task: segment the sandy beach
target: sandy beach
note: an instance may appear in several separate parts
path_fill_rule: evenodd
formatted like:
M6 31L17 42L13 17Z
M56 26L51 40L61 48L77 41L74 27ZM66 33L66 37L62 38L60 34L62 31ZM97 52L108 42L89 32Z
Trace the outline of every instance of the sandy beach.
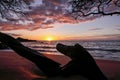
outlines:
M0 51L0 80L44 80L39 78L43 77L41 72L36 66L36 65L22 57L18 55L14 52L10 51ZM120 61L116 61L104 60L96 60L97 63L100 68L107 77L111 79L109 80L120 80ZM68 57L61 55L46 54L44 55L62 64L63 65L67 63L70 59ZM57 80L59 80L58 78ZM68 78L67 80L69 80ZM73 78L72 80L74 80Z

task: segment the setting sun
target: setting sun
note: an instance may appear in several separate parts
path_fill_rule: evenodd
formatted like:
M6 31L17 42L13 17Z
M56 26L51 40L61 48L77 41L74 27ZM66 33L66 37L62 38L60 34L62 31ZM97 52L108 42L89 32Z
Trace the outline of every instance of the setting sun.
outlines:
M45 40L47 41L51 41L56 40L52 37L46 37Z

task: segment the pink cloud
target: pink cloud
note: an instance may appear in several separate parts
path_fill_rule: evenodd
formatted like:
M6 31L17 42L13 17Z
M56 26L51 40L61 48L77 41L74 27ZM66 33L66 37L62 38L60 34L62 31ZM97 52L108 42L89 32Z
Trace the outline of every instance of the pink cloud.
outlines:
M58 23L67 23L74 24L80 22L90 21L95 19L99 17L102 17L100 16L95 16L83 18L79 18L81 19L78 21L77 21L71 17L72 16L64 11L65 6L63 4L68 0L42 0L43 2L38 1L40 0L36 0L35 4L33 3L34 6L31 6L31 10L26 12L25 11L25 16L24 15L20 20L5 22L6 21L1 21L0 24L1 22L0 26L0 30L9 30L24 29L33 30L41 28L41 29L52 28L54 27L49 25L53 24L57 22ZM26 16L30 18L25 19L25 17ZM41 4L36 4L36 3L40 3Z

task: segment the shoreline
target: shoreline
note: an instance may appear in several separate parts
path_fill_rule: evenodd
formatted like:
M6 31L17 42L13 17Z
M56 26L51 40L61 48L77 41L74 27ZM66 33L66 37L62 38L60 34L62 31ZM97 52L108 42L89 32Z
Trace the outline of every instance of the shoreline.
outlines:
M16 54L15 52L11 51L0 51L0 64L1 62L0 67L0 80L17 80L15 79L20 80L34 80L32 79L37 78L41 77L40 74L42 74L40 70L36 67L36 65L24 58ZM119 77L120 80L120 61L104 60L96 59L96 62L102 71L107 77L111 78L115 78ZM60 64L64 65L71 60L70 59L70 58L67 57L62 55L46 54L44 54L45 56L50 58L51 59L55 60L57 62L62 63ZM112 80L116 80L118 79L114 79Z
M105 60L112 61L116 61L120 62L120 60L118 59L112 59L106 58L108 59L102 58L94 57L94 59L99 60ZM63 54L54 54L51 52L47 53L49 52L44 52L41 54L47 55L53 55L64 56ZM0 54L2 52L15 52L13 50L9 49L2 49L4 50L0 50ZM38 52L39 52L39 51L38 50ZM52 53L53 54L51 54L51 53Z

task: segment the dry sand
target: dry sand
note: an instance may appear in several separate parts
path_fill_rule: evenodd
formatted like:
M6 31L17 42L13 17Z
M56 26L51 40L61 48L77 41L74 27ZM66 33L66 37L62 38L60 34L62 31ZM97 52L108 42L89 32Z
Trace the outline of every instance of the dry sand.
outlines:
M0 51L0 80L44 80L39 78L43 76L40 75L42 75L41 71L31 62L24 58L18 55L14 52L6 51ZM105 75L109 77L110 78L112 79L110 80L120 80L120 62L118 61L102 60L96 60L96 61L98 65ZM62 64L63 65L67 63L70 59L69 58L62 55L60 55L46 54L44 55ZM62 79L58 78L60 79L48 79L51 80L64 80ZM81 79L66 79L69 80L83 80Z

